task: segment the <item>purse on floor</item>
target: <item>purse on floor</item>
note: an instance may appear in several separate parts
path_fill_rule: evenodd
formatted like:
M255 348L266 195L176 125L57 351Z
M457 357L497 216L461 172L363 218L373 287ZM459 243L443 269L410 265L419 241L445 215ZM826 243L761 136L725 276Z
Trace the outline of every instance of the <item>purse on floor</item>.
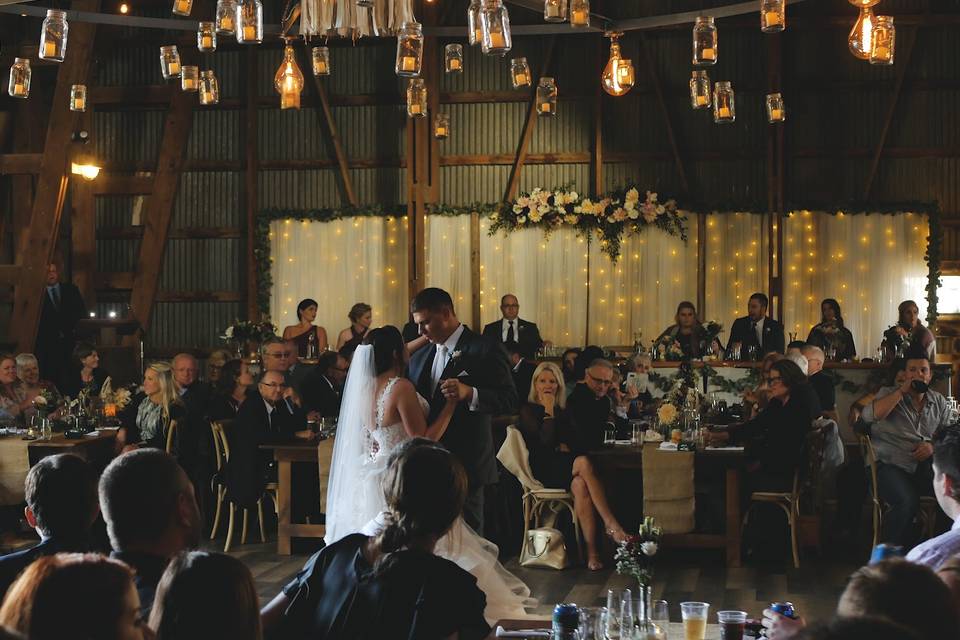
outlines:
M520 565L526 567L541 567L561 570L566 568L568 564L568 557L563 534L558 529L545 527L528 530L524 546L521 552Z

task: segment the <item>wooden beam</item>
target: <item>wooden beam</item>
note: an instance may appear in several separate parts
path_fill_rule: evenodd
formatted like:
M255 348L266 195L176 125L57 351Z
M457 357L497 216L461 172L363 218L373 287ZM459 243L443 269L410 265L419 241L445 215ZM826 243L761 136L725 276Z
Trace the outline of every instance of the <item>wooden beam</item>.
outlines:
M592 112L593 122L591 142L591 159L590 164L591 186L591 196L598 196L604 192L603 183L603 137L602 116L603 94L601 83L597 82L595 86L595 93ZM595 68L603 68L603 39L597 39L595 51Z
M9 175L29 175L38 174L40 171L43 154L39 153L11 153L0 155L0 174Z
M244 271L246 310L247 320L257 320L260 315L257 296L258 292L257 268L255 250L255 238L257 219L259 159L257 146L258 112L257 102L258 86L257 51L252 47L247 47L243 53L245 99L244 122L241 132L241 139L244 150L245 183L244 188L244 213L246 238Z
M478 212L472 212L470 223L470 259L471 281L471 305L474 328L478 333L482 331L483 325L481 306L481 279L480 238L480 218Z
M516 154L512 166L507 186L504 193L503 202L508 202L514 199L518 190L520 174L527 155L527 151L538 115L536 107L536 99L535 92L529 103L527 117L523 127ZM552 61L553 53L557 37L554 35L548 40L544 57L540 72L536 77L536 82L539 83L539 79L546 75Z
M690 195L690 186L675 134L669 109L666 105L659 75L644 33L640 31L639 36L640 46L655 93L656 99L663 118L672 154L684 195Z
M150 195L153 190L153 176L121 175L111 175L101 171L100 177L92 183L93 195Z
M153 195L146 201L144 215L144 230L130 301L131 310L144 333L149 329L154 303L156 299L169 230L193 119L195 96L187 92L174 92L164 126L154 180Z
M5 285L12 285L17 284L21 275L21 268L17 265L10 265L6 264L4 265L0 265L0 284Z
M68 182L67 168L71 137L80 115L69 111L68 104L71 85L83 82L87 76L96 29L94 25L76 22L71 27L69 54L58 70L44 147L44 154L32 209L29 230L26 235L19 261L22 267L20 281L15 291L10 333L19 351L32 351L35 345L47 267L54 255ZM73 0L72 9L97 11L100 4L99 0Z

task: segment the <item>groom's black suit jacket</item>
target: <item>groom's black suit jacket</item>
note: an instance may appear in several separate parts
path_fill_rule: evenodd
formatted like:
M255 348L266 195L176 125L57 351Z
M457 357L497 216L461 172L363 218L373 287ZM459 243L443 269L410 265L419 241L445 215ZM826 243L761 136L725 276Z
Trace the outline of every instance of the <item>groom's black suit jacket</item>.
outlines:
M492 441L491 416L514 413L517 405L517 395L506 353L500 344L484 338L465 327L443 373L442 380L453 377L478 390L478 411L469 411L470 400L461 402L456 409L445 433L440 442L460 460L466 469L471 491L498 481ZM422 396L430 401L430 413L426 422L431 423L443 408L445 401L438 384L436 394L431 390L431 374L436 353L436 345L430 344L413 354L408 365L407 375Z

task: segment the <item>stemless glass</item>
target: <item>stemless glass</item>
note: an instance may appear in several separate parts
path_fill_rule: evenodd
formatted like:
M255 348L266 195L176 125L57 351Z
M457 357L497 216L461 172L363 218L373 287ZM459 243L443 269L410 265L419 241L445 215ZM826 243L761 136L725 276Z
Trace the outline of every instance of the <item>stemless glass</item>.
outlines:
M657 600L652 603L650 616L650 620L660 626L666 634L669 624L669 611L668 602L665 600Z
M621 597L620 620L620 640L632 640L635 625L634 604L631 589L624 589Z
M607 607L581 607L579 611L580 619L579 628L580 640L604 640L605 636L605 631L604 626Z
M620 640L621 610L621 592L612 589L608 591L606 611L604 617L604 635L606 640Z

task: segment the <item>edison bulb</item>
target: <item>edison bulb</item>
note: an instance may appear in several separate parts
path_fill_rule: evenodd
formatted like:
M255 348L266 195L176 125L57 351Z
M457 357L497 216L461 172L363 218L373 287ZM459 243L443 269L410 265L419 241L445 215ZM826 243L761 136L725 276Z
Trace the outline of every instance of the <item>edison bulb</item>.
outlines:
M848 37L848 45L851 52L854 56L860 59L867 60L870 58L873 41L873 33L875 22L875 17L869 6L863 6L857 19Z
M293 47L288 44L284 50L284 59L276 73L274 81L275 88L281 97L281 109L300 108L300 97L304 84L304 77L296 62Z
M621 57L620 46L617 40L618 34L613 34L611 38L610 57L602 73L602 86L607 93L613 96L621 96L630 91L634 84L635 80L634 70L631 61Z
M868 7L872 7L876 5L880 0L848 0L852 5L859 8Z

